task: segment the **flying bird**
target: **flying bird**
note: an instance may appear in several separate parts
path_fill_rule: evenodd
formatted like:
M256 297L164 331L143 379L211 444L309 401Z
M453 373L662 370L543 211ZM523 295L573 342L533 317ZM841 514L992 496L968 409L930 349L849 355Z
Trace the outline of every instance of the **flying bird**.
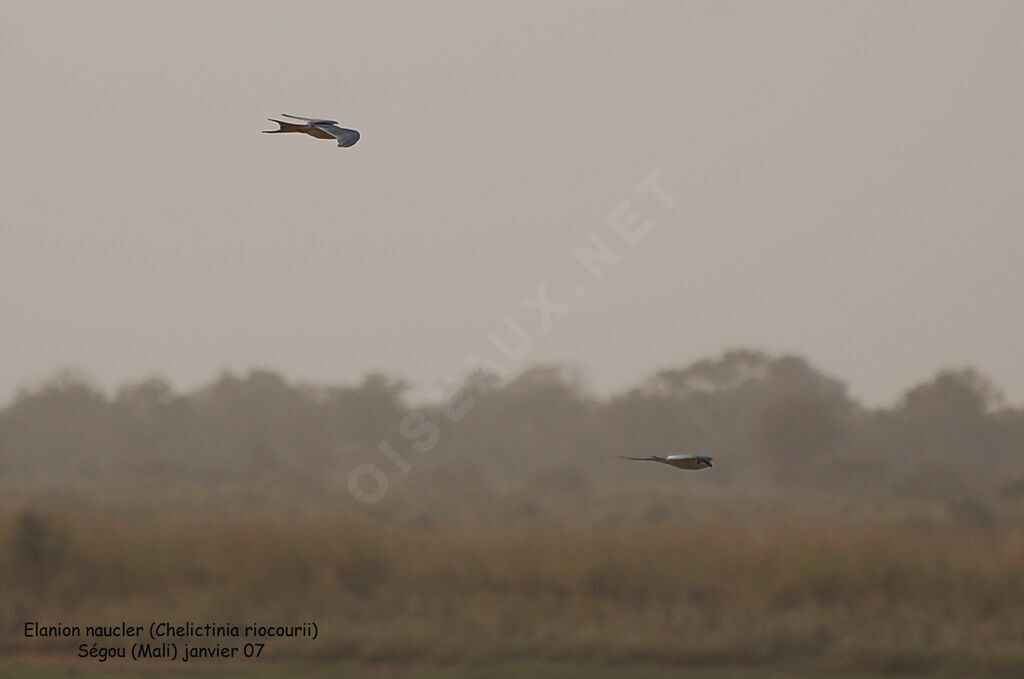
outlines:
M633 457L627 457L623 456L623 459L642 461L651 461L663 463L680 469L689 470L698 470L712 467L712 457L699 455L679 454L672 454L665 456Z
M360 139L360 133L356 130L339 127L334 120L301 117L283 113L282 116L295 120L305 121L301 123L294 123L272 119L268 119L279 124L280 129L262 131L266 133L303 133L321 139L336 139L339 147L351 147Z

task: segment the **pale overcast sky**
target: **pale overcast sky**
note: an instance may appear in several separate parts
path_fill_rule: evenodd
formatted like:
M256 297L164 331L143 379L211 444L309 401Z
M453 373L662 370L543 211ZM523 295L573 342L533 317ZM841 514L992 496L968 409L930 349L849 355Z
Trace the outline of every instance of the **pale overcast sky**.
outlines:
M374 370L406 378L424 392L445 376L461 378L465 356L475 354L515 371L529 365L562 361L581 367L598 394L637 383L653 372L740 346L803 355L870 404L885 404L945 366L974 365L1017 403L1024 403L1024 206L1023 2L297 2L6 2L0 7L0 404L65 367L79 368L106 389L155 374L189 390L228 370L270 369L294 380L349 383ZM260 135L278 113L332 117L363 133L349 150L301 135ZM571 252L602 237L617 258L597 281ZM636 245L628 245L606 220L615 211L654 221ZM508 315L531 337L521 359L503 357L487 335L517 343ZM557 312L520 305L543 285ZM655 190L638 195L634 187L654 171L673 208Z

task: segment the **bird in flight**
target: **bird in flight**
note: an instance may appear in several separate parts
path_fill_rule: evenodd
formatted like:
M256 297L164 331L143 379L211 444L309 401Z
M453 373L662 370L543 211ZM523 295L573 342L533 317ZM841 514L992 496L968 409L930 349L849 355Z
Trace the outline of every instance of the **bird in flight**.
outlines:
M654 455L647 457L623 457L623 459L642 461L651 461L663 463L680 469L689 470L698 470L712 467L712 457L699 455L679 454L673 454L665 456L658 456Z
M266 133L301 133L322 139L336 139L339 147L351 147L360 139L360 133L355 130L339 127L334 120L301 117L288 114L281 115L294 120L305 121L301 123L294 123L272 119L268 119L279 124L280 129L262 131Z

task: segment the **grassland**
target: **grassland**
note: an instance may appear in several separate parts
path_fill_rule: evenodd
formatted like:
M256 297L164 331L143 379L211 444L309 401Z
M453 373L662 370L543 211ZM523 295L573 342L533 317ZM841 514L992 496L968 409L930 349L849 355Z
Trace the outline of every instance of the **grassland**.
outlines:
M248 679L283 679L293 677L304 677L310 679L519 679L526 677L533 679L668 679L745 679L753 674L750 667L680 668L641 666L623 666L613 667L566 663L545 663L531 662L491 665L430 667L404 666L373 666L359 663L309 664L284 664L265 666L232 666L223 668L190 670L123 667L92 669L52 662L0 661L0 672L9 679L82 679L99 676L112 676L118 679L223 679L242 676ZM821 668L799 669L763 668L756 669L758 679L810 679L827 675L839 679L875 679L884 675L860 672L835 672ZM943 675L908 673L900 673L901 679L925 679Z
M79 640L24 639L24 621L73 624L147 623L151 621L287 624L317 621L320 638L269 641L262 663L208 664L188 676L217 676L218 668L255 677L293 676L292 662L312 666L302 675L423 677L600 676L731 678L758 667L759 676L984 676L1024 677L1024 527L1019 508L982 500L930 503L744 494L658 488L589 491L461 490L438 495L406 493L399 487L380 505L360 506L342 493L262 487L146 487L135 483L85 487L10 488L0 501L0 617L4 676L70 676L96 670L134 677L131 663L97 664L73 657Z

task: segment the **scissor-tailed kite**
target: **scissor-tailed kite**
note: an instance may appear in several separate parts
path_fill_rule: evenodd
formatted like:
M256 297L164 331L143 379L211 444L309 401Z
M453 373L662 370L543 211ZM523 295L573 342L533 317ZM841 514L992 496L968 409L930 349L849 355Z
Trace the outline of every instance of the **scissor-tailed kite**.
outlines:
M633 457L624 457L624 459L643 461L651 461L663 463L680 469L691 470L697 470L712 467L712 457L699 455L677 454L673 454L665 456Z
M296 120L304 121L304 123L294 123L272 119L268 119L279 124L280 128L276 130L262 131L266 133L303 133L321 139L336 139L339 147L349 147L355 144L360 138L360 133L356 130L339 127L337 121L325 119L307 118L283 113L282 116Z

